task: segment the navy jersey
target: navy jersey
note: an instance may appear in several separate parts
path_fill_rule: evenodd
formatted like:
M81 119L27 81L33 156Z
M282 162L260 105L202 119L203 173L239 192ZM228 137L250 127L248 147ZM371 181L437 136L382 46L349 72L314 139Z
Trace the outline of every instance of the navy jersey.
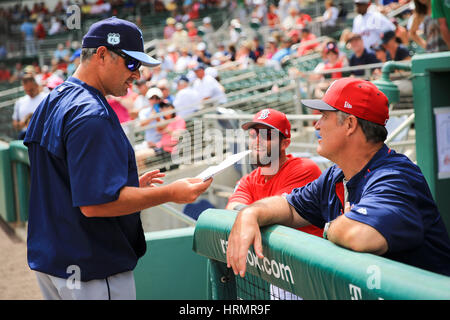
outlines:
M388 244L388 251L382 256L391 259L441 274L450 275L450 242L449 237L425 179L419 168L405 156L397 153L384 145L361 171L349 180L346 185L348 192L348 200L353 207L350 211L344 214L349 218L370 225L383 235ZM340 191L344 176L342 170L336 165L328 169L316 180L301 188L294 189L291 194L286 197L288 201L304 219L319 227L324 227L325 223L333 220L343 213L344 207Z
M99 91L72 76L66 82L55 88L39 106L32 117L24 142L28 147L31 169L30 205L28 231L28 262L31 269L67 279L70 266L74 265L79 268L82 281L105 278L118 273L133 270L139 257L145 253L146 246L139 212L119 217L91 218L84 216L79 207L107 203L118 199L121 189L126 186L139 187L139 182L134 151L121 127L117 116Z

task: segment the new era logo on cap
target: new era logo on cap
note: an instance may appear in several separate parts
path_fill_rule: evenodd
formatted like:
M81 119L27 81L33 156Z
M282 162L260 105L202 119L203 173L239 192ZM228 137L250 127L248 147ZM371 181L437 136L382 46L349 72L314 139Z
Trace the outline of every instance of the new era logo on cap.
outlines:
M346 101L345 100L344 108L346 108L351 109L352 107L352 105Z

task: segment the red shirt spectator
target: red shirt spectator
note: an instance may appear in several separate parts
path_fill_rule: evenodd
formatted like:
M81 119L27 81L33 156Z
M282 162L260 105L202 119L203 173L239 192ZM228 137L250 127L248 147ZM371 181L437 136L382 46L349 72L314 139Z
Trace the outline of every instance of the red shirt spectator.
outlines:
M304 13L300 13L299 16L296 21L296 24L302 28L304 28L306 26L311 22L312 22L312 19L310 15Z
M124 106L117 100L114 98L111 97L107 99L107 101L108 103L115 112L119 119L120 124L121 123L126 122L131 120L131 118L129 114L128 109Z
M318 42L313 43L305 45L304 44L309 41L315 40L316 36L308 30L309 29L303 28L301 34L301 41L297 51L297 55L300 56L307 54L314 50L319 44Z

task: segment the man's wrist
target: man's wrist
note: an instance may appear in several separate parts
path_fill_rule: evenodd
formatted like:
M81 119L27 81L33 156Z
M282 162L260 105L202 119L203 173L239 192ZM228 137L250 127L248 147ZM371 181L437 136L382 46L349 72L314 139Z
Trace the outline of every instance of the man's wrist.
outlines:
M328 233L330 226L332 222L333 221L330 221L326 223L323 230L323 238L327 240L328 240Z

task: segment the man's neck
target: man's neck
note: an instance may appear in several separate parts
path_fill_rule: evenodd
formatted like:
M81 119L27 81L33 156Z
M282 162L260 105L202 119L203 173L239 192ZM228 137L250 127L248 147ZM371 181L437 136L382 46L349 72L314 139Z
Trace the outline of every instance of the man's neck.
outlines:
M75 72L72 76L82 81L88 85L98 90L105 96L107 95L105 88L102 86L97 74L94 72L92 72L88 66L82 64L81 63Z
M355 150L345 153L346 155L342 161L336 161L336 163L342 170L344 174L345 179L348 181L365 167L378 151L383 147L383 143L373 144L368 143L366 148L359 147L358 150Z

